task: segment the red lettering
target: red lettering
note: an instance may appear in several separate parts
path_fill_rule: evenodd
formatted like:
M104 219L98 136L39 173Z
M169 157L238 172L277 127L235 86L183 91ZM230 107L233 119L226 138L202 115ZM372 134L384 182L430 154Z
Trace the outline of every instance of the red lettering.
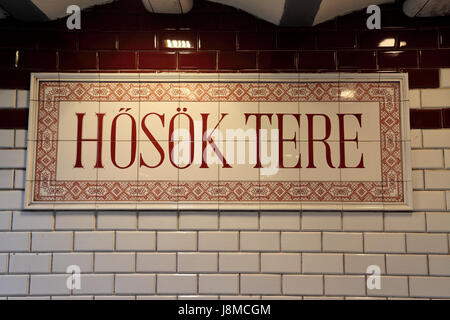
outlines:
M256 153L257 155L256 164L253 168L262 168L260 153L260 141L261 121L262 117L267 117L269 121L270 125L271 124L272 116L274 114L262 114L264 113L252 114L244 113L245 117L245 124L247 124L248 120L251 116L255 116L256 122L256 139L257 137L256 146Z
M87 141L92 141L97 142L97 158L96 163L94 168L103 168L102 159L102 155L103 119L105 115L104 113L96 113L97 117L97 139L85 139L82 137L83 125L83 120L86 113L76 113L77 119L77 147L75 168L83 168L82 159L82 142Z
M300 126L300 114L277 114L278 122L278 132L279 154L279 168L300 168L301 166L300 156L297 164L293 167L288 167L284 166L284 142L289 142L294 143L295 148L297 148L296 133L295 131L294 136L294 137L290 139L287 139L283 138L283 117L286 116L292 116L296 119L299 126Z
M219 158L223 165L223 168L231 168L227 161L216 145L212 138L212 135L219 125L220 123L228 114L222 114L220 119L214 128L207 137L207 121L209 114L201 114L202 118L202 163L200 168L208 168L206 157L206 149L209 142L212 148L215 153Z
M112 123L111 134L111 159L113 164L118 168L122 169L126 169L133 165L135 161L136 157L137 141L136 137L137 135L136 126L136 122L133 116L127 113L121 113L114 118ZM128 116L131 120L131 155L129 164L125 166L121 166L117 164L116 157L116 148L117 140L116 142L117 130L117 121L120 116Z
M327 163L330 168L335 168L332 163L331 156L331 149L327 141L329 139L331 132L331 122L329 117L325 114L307 114L308 124L308 154L309 162L307 168L316 168L314 160L314 142L321 142L324 144L326 153L326 159ZM323 117L325 121L325 137L322 139L318 139L314 138L314 118L319 116Z
M163 150L161 146L157 141L149 130L145 122L147 117L153 115L155 115L159 117L164 128L164 120L165 122L164 114L162 115L155 113L149 113L144 116L141 123L142 127L142 128L144 132L148 138L155 147L159 153L160 155L160 160L158 164L153 166L147 165L144 160L142 156L142 152L140 155L140 167L155 168L159 167L163 162L165 157L164 151Z
M361 120L362 114L337 114L339 121L340 148L340 163L339 168L364 168L364 156L362 153L359 164L355 167L349 167L346 165L345 148L345 143L348 142L355 142L357 147L358 147L359 142L358 137L358 132L356 132L356 137L352 139L346 139L345 137L344 120L345 116L353 116L357 119L360 126L361 127L362 125Z

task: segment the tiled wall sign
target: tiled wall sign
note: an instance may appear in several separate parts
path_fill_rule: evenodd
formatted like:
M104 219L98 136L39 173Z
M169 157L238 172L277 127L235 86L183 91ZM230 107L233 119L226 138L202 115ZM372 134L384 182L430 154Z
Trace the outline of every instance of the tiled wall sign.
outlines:
M400 74L196 74L34 74L32 80L26 196L26 207L32 208L191 209L376 210L411 210L411 188L409 150L409 126L406 77Z

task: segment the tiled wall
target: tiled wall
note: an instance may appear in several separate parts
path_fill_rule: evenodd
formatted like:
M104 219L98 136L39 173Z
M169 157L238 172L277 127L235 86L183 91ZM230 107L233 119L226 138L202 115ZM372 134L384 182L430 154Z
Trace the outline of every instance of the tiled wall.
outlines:
M299 30L279 29L232 9L200 2L190 15L164 17L142 13L139 1L127 0L83 14L82 32L66 33L63 28L65 21L36 26L20 26L21 32L9 22L1 22L0 66L0 112L2 116L0 136L0 297L19 298L162 298L291 298L450 298L450 131L449 127L450 68L450 47L448 19L408 19L401 15L396 7L383 7L383 31L364 31L365 13L358 13L331 21L317 27ZM22 210L26 143L26 120L28 73L33 71L99 72L172 70L185 71L293 71L323 72L332 71L407 71L410 77L410 106L414 109L411 120L414 213L363 212L92 212L26 212ZM83 272L81 289L70 292L66 286L66 266L78 264ZM381 290L366 289L366 267L377 264L382 270ZM182 37L194 44L191 50L171 51L164 47L165 37ZM394 38L393 47L379 47L379 42L387 38ZM125 2L130 15L119 13ZM16 50L19 54L17 69L15 65Z

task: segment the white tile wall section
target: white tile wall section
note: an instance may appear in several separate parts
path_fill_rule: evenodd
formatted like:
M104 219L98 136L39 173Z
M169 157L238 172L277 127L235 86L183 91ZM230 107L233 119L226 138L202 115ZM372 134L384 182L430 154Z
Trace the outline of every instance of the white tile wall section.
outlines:
M113 297L123 299L284 299L320 299L324 297L336 299L393 298L450 298L450 129L411 129L414 210L410 212L249 212L104 211L23 211L23 199L26 140L26 130L0 130L0 298L61 299L101 299ZM410 106L414 108L449 107L450 69L441 70L441 89L410 90ZM27 108L28 90L0 90L0 108ZM80 266L82 273L82 288L71 292L66 289L67 269L71 265ZM378 265L382 273L380 290L366 289L367 266Z

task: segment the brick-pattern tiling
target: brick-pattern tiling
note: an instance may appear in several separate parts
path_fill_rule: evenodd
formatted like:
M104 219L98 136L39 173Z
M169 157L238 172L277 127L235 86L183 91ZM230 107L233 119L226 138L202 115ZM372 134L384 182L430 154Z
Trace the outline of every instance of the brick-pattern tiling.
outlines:
M278 28L231 8L200 1L190 14L179 16L162 16L143 13L141 2L126 0L84 12L82 32L66 32L64 20L33 27L15 26L9 21L0 21L0 88L8 90L0 90L0 200L0 298L59 299L196 299L265 299L287 297L294 299L417 298L450 298L450 128L449 100L450 86L450 56L449 20L444 19L409 19L399 15L397 7L384 6L382 17L383 31L365 30L365 14L357 12L311 28L292 29ZM409 213L375 212L153 212L63 211L28 212L22 211L25 182L26 126L29 73L34 71L117 72L141 71L153 72L158 70L199 71L311 72L334 71L406 71L410 80L411 134L414 211ZM83 274L81 289L71 291L66 288L67 266L79 265ZM380 290L366 289L368 265L379 265L382 274ZM193 49L171 50L164 40L169 37L190 41ZM17 68L15 59L16 51L20 53ZM380 42L387 39L384 48L379 47Z

